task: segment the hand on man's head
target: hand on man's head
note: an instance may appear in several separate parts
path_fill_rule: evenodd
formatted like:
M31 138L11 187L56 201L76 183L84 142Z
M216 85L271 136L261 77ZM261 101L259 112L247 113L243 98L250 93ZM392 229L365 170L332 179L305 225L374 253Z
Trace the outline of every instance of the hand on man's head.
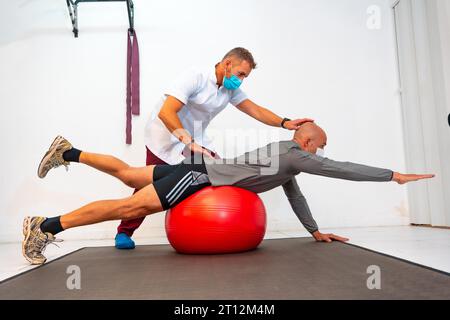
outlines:
M296 130L300 128L300 126L304 124L304 123L313 122L314 122L314 120L309 118L305 118L301 119L298 119L287 121L284 123L284 128L285 128L289 130Z

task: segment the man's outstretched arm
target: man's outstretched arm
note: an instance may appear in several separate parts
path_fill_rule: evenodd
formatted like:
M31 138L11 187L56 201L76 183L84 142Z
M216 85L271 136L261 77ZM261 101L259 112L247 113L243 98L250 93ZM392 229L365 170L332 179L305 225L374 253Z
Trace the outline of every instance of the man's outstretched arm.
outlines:
M435 174L401 174L391 170L367 166L349 162L340 162L321 157L302 151L301 152L295 151L292 155L291 161L293 167L302 172L330 177L355 181L394 181L400 184L426 179L433 178ZM297 188L286 185L287 189L290 190L289 196L284 185L283 187L294 210L302 222L301 217L309 217L313 220L308 206L305 199L301 193L295 180L292 182L288 182L297 185ZM315 231L309 230L317 241L333 242L333 240L342 241L348 241L348 239L332 234L322 234L319 230ZM301 196L294 196L296 188ZM301 211L295 211L294 206L299 209L302 208Z
M291 163L292 167L302 172L334 178L356 181L362 181L385 182L394 181L400 184L426 179L433 178L434 174L401 174L388 169L378 168L350 162L344 162L336 161L318 156L304 151L295 151L291 153Z

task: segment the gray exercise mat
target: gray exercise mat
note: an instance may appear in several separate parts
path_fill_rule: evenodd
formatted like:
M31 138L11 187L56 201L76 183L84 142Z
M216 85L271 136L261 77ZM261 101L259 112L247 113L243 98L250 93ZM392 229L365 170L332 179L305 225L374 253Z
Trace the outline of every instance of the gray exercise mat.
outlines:
M450 275L351 245L334 242L330 244L318 243L310 238L290 238L264 241L257 250L237 254L215 255L179 255L168 245L137 246L135 250L125 251L111 247L85 248L35 269L0 283L0 299L192 299L222 299L226 300L243 299L266 299L271 300L290 299L450 299ZM381 276L381 289L368 289L367 282L372 273L367 274L368 266L379 266ZM81 289L68 290L67 281L73 287L76 283L73 273L66 274L69 266L79 266Z

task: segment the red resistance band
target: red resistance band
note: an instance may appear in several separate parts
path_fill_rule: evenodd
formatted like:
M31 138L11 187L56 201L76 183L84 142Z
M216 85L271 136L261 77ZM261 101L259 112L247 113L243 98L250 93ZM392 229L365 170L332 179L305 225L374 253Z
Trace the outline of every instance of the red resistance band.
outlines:
M126 144L132 144L132 115L140 115L140 85L139 81L140 77L139 68L139 50L137 37L136 32L137 31L129 29L128 32L127 64L127 96L126 100L127 104L126 115Z

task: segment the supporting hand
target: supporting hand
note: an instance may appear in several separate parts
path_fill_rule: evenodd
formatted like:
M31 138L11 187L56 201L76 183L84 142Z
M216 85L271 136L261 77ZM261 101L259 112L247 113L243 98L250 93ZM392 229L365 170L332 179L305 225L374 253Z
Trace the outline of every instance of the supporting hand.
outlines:
M344 242L349 241L349 239L332 234L322 234L321 232L317 231L312 234L313 236L317 242L325 242L330 243L333 241L337 241Z
M214 157L212 155L208 150L209 149L204 148L201 146L194 142L193 142L189 144L188 145L189 150L193 153L201 153L208 157L212 159L214 159Z
M303 119L299 119L287 121L284 124L284 128L285 128L289 130L295 130L299 129L302 124L309 122L314 122L314 120L309 118L305 118Z

